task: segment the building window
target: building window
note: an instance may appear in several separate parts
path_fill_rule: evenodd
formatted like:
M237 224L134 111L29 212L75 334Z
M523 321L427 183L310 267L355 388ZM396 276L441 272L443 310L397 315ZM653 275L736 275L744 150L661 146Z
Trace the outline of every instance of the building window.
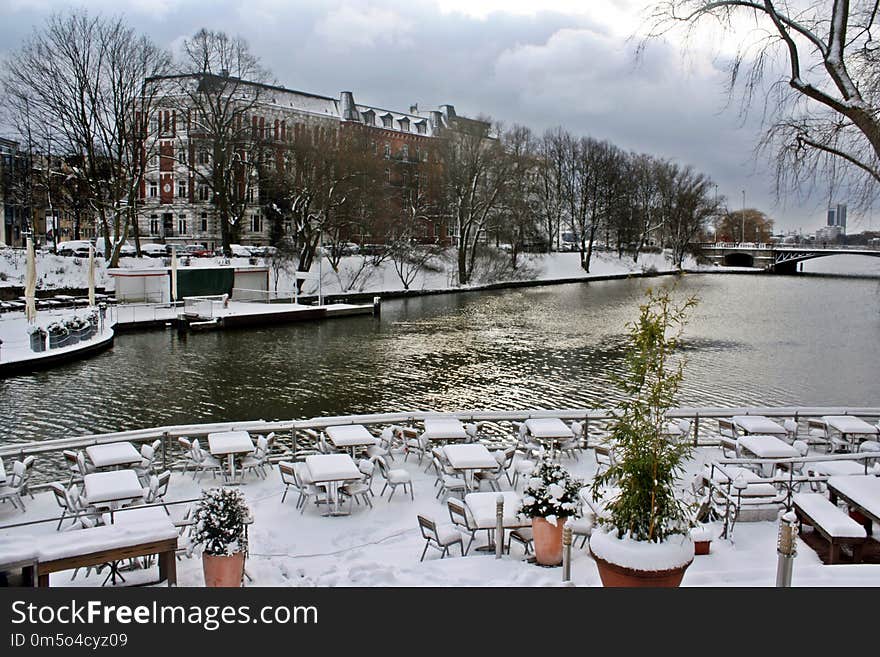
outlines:
M187 226L186 215L178 215L178 222L177 226L179 235L183 235L187 233Z
M392 119L391 115L386 114L382 116L382 121L383 127L387 128L391 128L393 119Z
M185 198L187 195L187 186L185 181L178 181L178 198Z
M183 165L187 165L187 154L185 148L182 147L178 149L178 162Z
M389 184L390 184L391 180L391 173L390 168L386 168L385 171L385 182Z
M154 136L158 131L158 120L156 116L152 116L149 121L149 133Z
M416 123L416 126L418 134L426 134L426 123L423 121Z
M262 225L262 217L260 213L255 213L252 218L252 232L261 233L263 228Z
M253 203L254 199L254 190L253 186L248 186L248 187L246 191L246 201L249 203Z
M207 213L202 212L204 213L201 213L201 232L207 232L208 230L208 217Z
M408 159L409 155L409 150L408 145L403 145L401 149L401 154L402 158L407 159Z
M424 150L421 154L421 158L423 162L428 162L429 157L429 153L428 150Z
M149 183L149 197L154 198L158 196L158 182L150 180Z
M390 158L391 152L391 147L390 143L386 142L384 145L384 155L385 159Z
M198 158L198 163L204 165L210 164L210 153L206 150L200 150Z
M150 216L150 235L158 235L159 229L159 223L158 216L154 214Z
M370 126L375 125L375 116L374 111L368 110L362 113L363 120L365 124Z
M203 185L199 185L198 192L198 196L200 201L205 201L209 200L209 189L207 185L201 184Z
M401 118L403 119L400 119L398 123L399 123L400 130L405 132L409 132L409 120L405 118Z

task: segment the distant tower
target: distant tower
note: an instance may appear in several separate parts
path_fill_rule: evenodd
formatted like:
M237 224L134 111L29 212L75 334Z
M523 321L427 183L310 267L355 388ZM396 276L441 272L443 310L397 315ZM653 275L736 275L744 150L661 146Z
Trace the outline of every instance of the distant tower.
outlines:
M840 234L845 234L846 230L847 210L847 204L839 204L835 207L829 207L827 215L827 226L840 228Z

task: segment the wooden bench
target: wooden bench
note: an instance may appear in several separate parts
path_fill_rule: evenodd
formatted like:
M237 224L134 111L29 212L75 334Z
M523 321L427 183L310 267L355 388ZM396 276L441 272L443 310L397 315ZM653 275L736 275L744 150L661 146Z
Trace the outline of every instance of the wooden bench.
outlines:
M867 534L864 527L854 520L822 494L816 493L800 493L793 496L793 508L800 524L807 523L830 543L829 564L833 564L840 560L840 549L842 545L852 545L853 561L857 563L861 560L862 548L867 539Z

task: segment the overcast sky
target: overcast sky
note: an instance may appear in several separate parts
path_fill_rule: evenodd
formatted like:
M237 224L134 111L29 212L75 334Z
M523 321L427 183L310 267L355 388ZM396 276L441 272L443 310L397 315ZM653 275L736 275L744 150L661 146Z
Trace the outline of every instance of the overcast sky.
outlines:
M731 209L741 209L744 189L746 206L760 208L774 219L778 229L811 232L823 223L829 199L828 189L819 189L806 202L791 198L775 202L768 164L752 154L759 131L757 112L743 123L734 107L727 108L723 68L712 60L727 48L708 35L684 49L676 36L665 42L653 42L640 62L633 53L648 0L537 0L428 0L411 2L335 0L97 0L85 3L92 12L123 13L129 23L171 49L202 26L243 36L282 86L332 96L350 89L358 102L405 110L414 102L423 107L452 104L460 115L487 115L507 123L523 123L538 131L560 124L575 133L610 140L621 147L691 164L712 177ZM78 3L44 0L0 0L0 54L16 49L49 14ZM880 216L850 214L850 232L880 228Z

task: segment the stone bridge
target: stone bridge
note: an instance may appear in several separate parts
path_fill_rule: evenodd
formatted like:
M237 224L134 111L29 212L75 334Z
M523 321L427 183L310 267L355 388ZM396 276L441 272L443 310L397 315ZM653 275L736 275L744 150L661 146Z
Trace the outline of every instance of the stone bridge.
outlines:
M797 263L817 258L833 255L855 255L880 257L880 248L838 245L830 246L781 246L757 243L704 243L699 246L702 255L718 265L760 268L776 273L789 274L797 272Z

